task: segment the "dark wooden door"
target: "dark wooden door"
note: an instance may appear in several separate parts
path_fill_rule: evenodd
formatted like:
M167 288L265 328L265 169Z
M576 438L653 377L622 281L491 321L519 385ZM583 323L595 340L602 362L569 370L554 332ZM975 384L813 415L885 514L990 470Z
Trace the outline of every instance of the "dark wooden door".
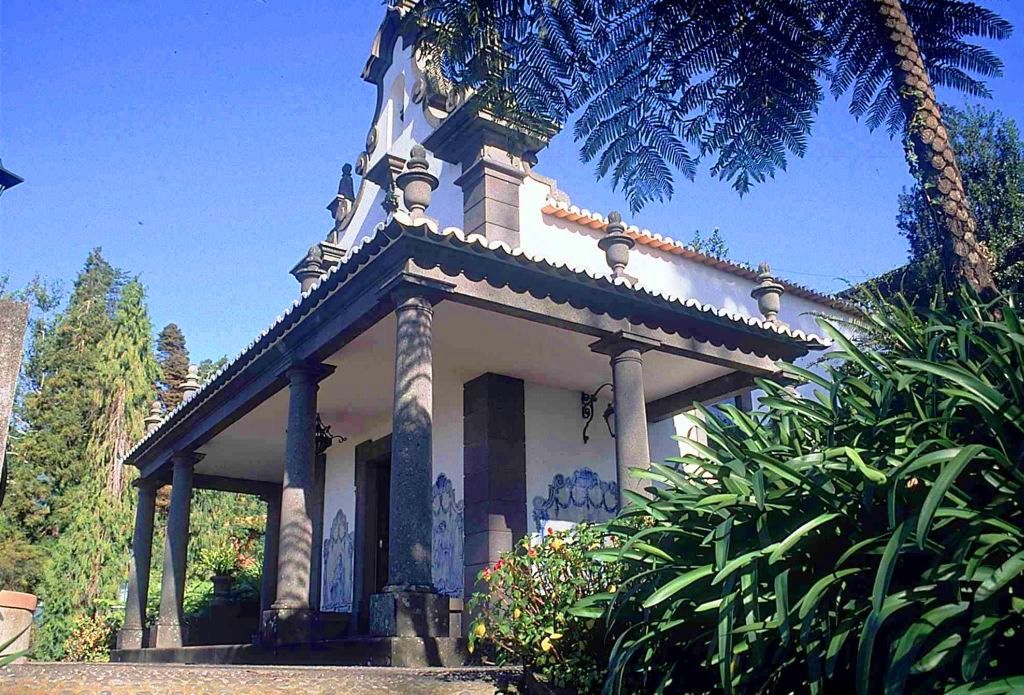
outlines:
M376 526L377 531L376 570L375 592L382 591L388 580L390 497L391 466L389 458L379 463L379 475L377 483Z

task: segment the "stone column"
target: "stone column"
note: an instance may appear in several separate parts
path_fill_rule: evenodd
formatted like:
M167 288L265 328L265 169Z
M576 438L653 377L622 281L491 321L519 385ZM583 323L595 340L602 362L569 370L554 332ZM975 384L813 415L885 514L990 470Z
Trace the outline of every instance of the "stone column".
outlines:
M281 520L281 495L269 495L263 499L267 506L267 517L265 529L264 554L261 577L261 584L260 607L261 615L270 608L276 597L278 565L278 554Z
M311 641L315 634L315 612L310 606L311 565L314 554L313 500L315 483L315 431L318 382L325 374L321 365L297 365L286 372L289 383L289 404L286 441L286 463L282 488L276 599L268 612L263 615L263 634L266 639L279 644Z
M137 503L133 536L124 624L118 636L118 649L139 649L143 647L143 636L146 619L146 610L151 564L156 490L157 482L140 478L136 483L137 491Z
M614 395L616 464L621 507L625 500L622 491L627 490L641 492L645 485L641 480L631 475L630 468L649 468L650 456L643 377L642 353L657 346L658 342L639 335L623 332L618 332L591 345L591 350L609 355L611 361Z
M172 487L165 542L159 616L156 625L154 643L157 648L181 647L183 643L182 624L182 612L192 492L193 467L203 456L194 452L181 452L172 457L173 466Z
M371 634L383 636L448 636L448 600L434 592L431 573L432 531L431 490L432 480L432 308L430 300L418 288L398 289L393 294L397 322L391 463L388 584L384 592L371 597Z

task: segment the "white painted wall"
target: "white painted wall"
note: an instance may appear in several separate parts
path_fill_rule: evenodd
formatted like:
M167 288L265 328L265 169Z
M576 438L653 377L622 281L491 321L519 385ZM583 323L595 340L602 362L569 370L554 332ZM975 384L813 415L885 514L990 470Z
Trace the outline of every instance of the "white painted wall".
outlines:
M525 386L525 406L527 517L528 528L533 532L538 531L534 514L536 500L547 500L555 476L560 474L567 479L582 469L589 469L598 475L601 481L616 482L614 441L609 434L602 415L609 401L603 399L595 404L595 417L588 431L590 442L583 444L580 393L527 382ZM541 526L565 527L565 523L546 521ZM607 514L594 511L598 518L607 518Z
M682 298L692 298L746 317L760 317L755 300L749 296L756 282L650 247L638 245L631 251L627 272L637 278L644 287L655 292L670 293ZM541 210L552 191L550 185L534 178L526 178L520 192L521 246L526 252L600 275L607 275L610 271L597 243L604 233L571 221L544 215ZM833 310L809 300L789 294L783 294L780 318L792 328L820 334L813 313L838 314Z

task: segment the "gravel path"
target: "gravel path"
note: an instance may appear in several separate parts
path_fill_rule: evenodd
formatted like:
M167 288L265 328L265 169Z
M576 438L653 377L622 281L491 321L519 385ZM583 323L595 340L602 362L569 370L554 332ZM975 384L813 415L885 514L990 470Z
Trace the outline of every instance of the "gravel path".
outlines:
M517 675L513 670L477 668L453 669L429 668L417 669L405 668L341 667L320 666L300 667L201 665L28 663L0 669L0 694L23 695L239 695L245 693L264 695L492 695L500 691L499 686L515 680Z

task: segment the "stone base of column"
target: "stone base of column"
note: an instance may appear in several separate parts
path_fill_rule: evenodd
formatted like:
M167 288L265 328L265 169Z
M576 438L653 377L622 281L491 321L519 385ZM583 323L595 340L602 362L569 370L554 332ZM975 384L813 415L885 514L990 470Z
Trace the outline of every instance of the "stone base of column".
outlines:
M149 630L142 628L132 628L124 627L118 632L116 644L118 649L141 649L147 642L146 637Z
M260 637L261 644L265 646L274 646L290 644L308 644L319 640L321 633L320 612L309 608L272 608L262 613Z
M370 633L375 636L394 637L448 637L450 633L450 604L449 597L433 592L423 591L392 591L375 594L370 597Z
M152 629L150 641L153 647L160 648L170 648L181 647L184 645L186 634L186 628L179 623L162 623L158 620Z

